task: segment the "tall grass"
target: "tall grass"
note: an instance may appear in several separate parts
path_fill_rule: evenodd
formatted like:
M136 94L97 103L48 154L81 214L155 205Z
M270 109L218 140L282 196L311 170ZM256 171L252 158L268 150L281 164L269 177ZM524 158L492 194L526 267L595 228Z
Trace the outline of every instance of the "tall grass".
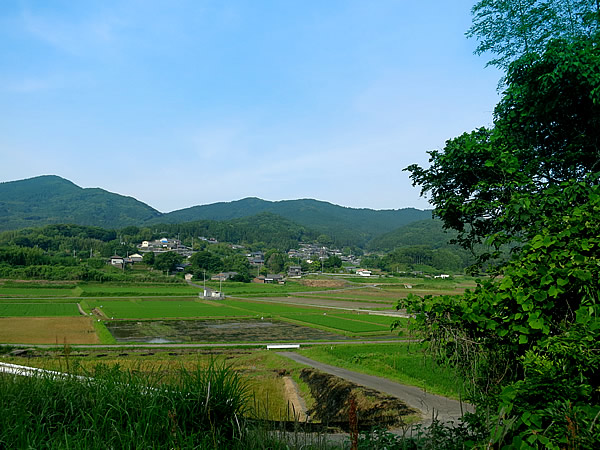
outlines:
M87 378L59 377L49 374L32 377L0 374L0 448L247 448L248 433L244 417L248 407L249 390L239 375L228 366L213 361L208 367L191 370L182 367L174 376L156 368L150 371L134 370L125 371L116 366L99 365L87 372L78 367L74 372Z

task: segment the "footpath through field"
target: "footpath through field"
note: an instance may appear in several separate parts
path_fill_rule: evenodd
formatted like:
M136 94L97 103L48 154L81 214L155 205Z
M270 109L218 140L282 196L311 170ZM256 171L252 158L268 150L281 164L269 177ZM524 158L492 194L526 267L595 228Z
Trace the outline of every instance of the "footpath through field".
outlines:
M457 422L464 412L474 412L474 406L441 396L428 393L419 388L405 385L379 377L364 374L333 366L310 359L293 352L277 352L282 356L287 357L297 362L339 377L349 381L390 395L400 399L409 406L421 411L423 416L422 424L430 425L433 415L442 423Z

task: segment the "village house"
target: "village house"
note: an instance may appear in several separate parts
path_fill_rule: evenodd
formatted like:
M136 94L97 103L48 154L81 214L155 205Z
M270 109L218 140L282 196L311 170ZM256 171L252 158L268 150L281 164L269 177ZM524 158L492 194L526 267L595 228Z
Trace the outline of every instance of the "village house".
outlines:
M233 272L225 272L213 275L211 278L212 281L226 281L239 274L237 273L239 272L235 272L231 271Z
M132 263L136 263L143 262L143 256L137 253L134 254L129 256L128 258L130 259Z
M251 265L263 265L264 263L264 256L263 252L258 251L260 252L253 252L247 255L246 255Z
M280 284L284 284L284 276L280 274L268 274L265 278L265 283L268 284L272 284L276 283Z
M124 258L120 256L115 254L116 255L111 256L108 262L111 265L119 268L123 268L125 262Z
M277 283L278 284L285 284L284 278L283 275L277 274L267 274L269 275L256 277L251 281L254 283L273 284Z
M298 278L301 277L302 273L302 269L301 266L294 265L296 266L290 266L288 269L287 277L296 277Z

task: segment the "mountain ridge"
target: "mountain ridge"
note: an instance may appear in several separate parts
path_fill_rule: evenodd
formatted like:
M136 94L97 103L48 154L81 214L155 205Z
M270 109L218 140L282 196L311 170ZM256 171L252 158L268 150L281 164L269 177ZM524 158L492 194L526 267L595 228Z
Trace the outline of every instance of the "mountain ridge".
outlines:
M0 183L0 230L6 230L60 223L69 223L100 226L104 228L116 229L131 225L141 226L164 223L180 223L203 220L229 220L251 216L263 212L270 212L330 236L339 241L353 241L364 243L375 236L386 233L412 222L431 218L431 211L412 208L377 210L366 208L351 208L320 200L308 199L269 201L254 197L247 197L229 202L220 202L204 205L197 205L167 213L163 213L137 199L97 188L81 188L71 181L55 175L43 175L27 179Z

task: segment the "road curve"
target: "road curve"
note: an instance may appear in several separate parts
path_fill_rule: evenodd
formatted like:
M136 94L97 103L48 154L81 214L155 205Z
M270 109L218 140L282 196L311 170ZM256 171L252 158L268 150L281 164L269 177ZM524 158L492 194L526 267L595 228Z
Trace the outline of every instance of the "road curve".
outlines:
M422 422L425 426L430 424L433 416L444 423L457 422L464 412L474 412L472 405L441 396L428 393L419 388L400 384L387 379L356 372L319 362L305 357L294 352L276 352L280 355L327 373L334 375L352 382L390 395L400 399L409 406L422 412Z

